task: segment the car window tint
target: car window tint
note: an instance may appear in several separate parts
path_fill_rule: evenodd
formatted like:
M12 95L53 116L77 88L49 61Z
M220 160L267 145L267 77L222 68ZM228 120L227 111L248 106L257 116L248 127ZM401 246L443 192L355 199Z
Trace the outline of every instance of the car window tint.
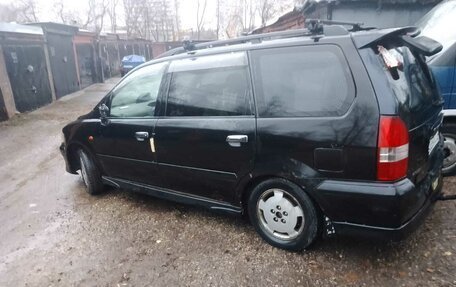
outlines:
M147 117L154 116L156 103L163 74L167 63L158 63L160 64L151 65L144 67L132 73L119 84L113 91L113 95L111 101L111 106L110 113L111 117Z
M236 116L251 115L250 89L248 82L248 76L247 67L245 66L237 66L202 69L200 65L197 70L186 70L172 73L172 77L170 85L166 111L166 116Z
M232 53L220 54L188 58L183 59L174 61L170 64L169 71L170 73L188 71L202 70L216 68L226 68L240 66L247 66L247 58L245 52L234 52Z
M394 47L388 50L388 52L403 64L400 68L392 70L384 69L388 76L387 78L391 84L394 94L399 102L408 106L411 111L416 111L421 110L424 108L431 107L436 95L438 94L434 87L433 79L425 63L412 53L409 48L401 46L403 47ZM392 72L395 73L394 78Z
M252 59L254 70L254 81L259 107L259 115L263 117L289 117L312 116L331 116L344 114L348 109L355 96L355 89L352 77L347 63L341 51L337 46L329 45L321 45L317 46L292 47L265 49L252 52Z

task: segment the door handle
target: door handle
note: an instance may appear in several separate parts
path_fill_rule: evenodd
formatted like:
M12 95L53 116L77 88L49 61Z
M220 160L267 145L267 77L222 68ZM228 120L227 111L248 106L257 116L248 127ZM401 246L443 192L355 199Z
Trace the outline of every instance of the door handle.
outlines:
M248 136L246 135L229 135L228 137L227 135L226 141L230 146L235 147L240 147L241 145L241 143L247 143L248 141Z
M147 132L136 132L135 135L137 141L144 141L144 140L149 138L149 133Z

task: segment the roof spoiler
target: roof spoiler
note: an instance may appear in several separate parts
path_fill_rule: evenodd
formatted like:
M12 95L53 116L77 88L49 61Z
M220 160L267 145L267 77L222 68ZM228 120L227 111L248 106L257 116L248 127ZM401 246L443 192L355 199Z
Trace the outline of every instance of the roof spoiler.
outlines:
M353 40L358 48L364 48L369 47L376 46L381 43L390 40L394 41L397 40L401 40L402 43L410 49L415 51L426 56L431 56L441 51L443 47L440 43L432 39L425 36L417 36L422 32L419 28L411 26L407 27L399 28L380 30L367 34L363 35L359 35Z
M411 36L406 35L402 36L400 36L406 46L410 49L412 50L416 50L422 54L426 56L431 56L436 54L440 52L443 48L442 44L432 39L425 36L423 36L412 38Z

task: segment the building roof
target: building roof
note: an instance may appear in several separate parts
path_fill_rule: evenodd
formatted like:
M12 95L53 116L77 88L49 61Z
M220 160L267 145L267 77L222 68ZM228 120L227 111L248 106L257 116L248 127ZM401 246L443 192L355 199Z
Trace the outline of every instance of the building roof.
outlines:
M43 35L43 31L41 27L34 26L28 25L23 25L15 23L0 23L0 32L9 33L27 34L34 35Z
M73 35L77 32L79 28L75 26L60 23L50 22L37 22L33 23L28 23L27 25L37 26L41 26L45 31L49 33L66 34Z
M364 5L375 6L379 9L382 5L395 6L401 6L403 10L412 5L435 5L443 0L306 0L302 5L298 5L292 10L269 21L265 26L257 28L250 32L250 34L256 34L291 29L295 29L300 27L304 27L304 17L312 17L311 12L320 7L325 7L332 4L337 6L338 4L355 5L359 4L360 6Z

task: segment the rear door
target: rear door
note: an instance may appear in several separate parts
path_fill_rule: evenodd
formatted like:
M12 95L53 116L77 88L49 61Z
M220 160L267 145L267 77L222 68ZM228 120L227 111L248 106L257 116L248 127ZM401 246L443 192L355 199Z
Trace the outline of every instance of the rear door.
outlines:
M282 47L272 47L253 50L250 55L256 101L258 113L257 120L258 145L255 171L262 170L262 173L279 175L285 177L293 176L303 181L310 181L314 178L334 178L371 180L375 178L376 147L377 140L378 110L374 95L367 76L363 69L361 60L350 38L337 39L339 45L335 45L333 39L328 39L326 44L324 38L318 43L309 45Z
M255 122L246 53L233 53L198 57L178 60L171 63L168 71L169 87L165 114L163 118L159 118L156 126L154 139L160 173L164 175L167 186L171 189L216 200L232 202L236 185L240 179L248 174L253 167L255 140Z
M402 45L400 41L388 41L366 51L362 51L364 60L377 65L367 65L377 93L381 113L385 115L393 115L398 114L405 123L409 130L408 177L415 183L420 183L428 174L432 170L437 170L441 160L437 151L440 140L438 131L443 118L442 112L443 101L437 87L433 76L425 62L424 56ZM379 50L392 59L396 59L399 67L388 68L385 60ZM369 53L370 60L366 58ZM387 96L392 93L392 97ZM386 90L383 86L385 83Z

